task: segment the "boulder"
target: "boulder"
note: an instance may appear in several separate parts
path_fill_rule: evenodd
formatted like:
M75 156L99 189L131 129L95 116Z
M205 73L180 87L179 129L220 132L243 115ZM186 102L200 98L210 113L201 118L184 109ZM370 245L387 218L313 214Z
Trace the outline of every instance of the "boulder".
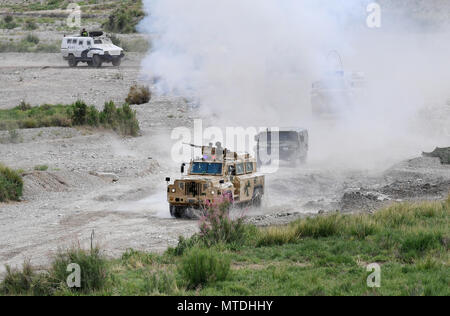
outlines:
M445 147L447 148L436 148L433 152L429 153L425 153L424 151L423 155L425 157L432 157L439 158L441 162L441 164L450 164L450 147Z

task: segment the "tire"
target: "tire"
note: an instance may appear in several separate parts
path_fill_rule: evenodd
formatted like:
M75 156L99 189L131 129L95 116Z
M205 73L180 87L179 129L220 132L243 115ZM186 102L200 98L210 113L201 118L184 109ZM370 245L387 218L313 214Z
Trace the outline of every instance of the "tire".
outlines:
M74 55L70 54L68 57L68 63L69 67L76 67L78 63L75 58Z
M186 207L170 205L170 213L172 217L179 219L185 218L186 214Z
M87 64L90 68L91 67L93 66L93 62L92 61L88 61Z
M255 189L252 199L252 205L256 207L260 207L262 203L262 196L263 198L262 190L260 188L256 188L258 189Z
M121 62L121 58L119 57L114 57L113 56L112 61L113 66L117 66L116 67L120 66Z
M94 55L93 58L92 63L93 67L94 67L98 68L102 66L102 61L100 56L98 55Z

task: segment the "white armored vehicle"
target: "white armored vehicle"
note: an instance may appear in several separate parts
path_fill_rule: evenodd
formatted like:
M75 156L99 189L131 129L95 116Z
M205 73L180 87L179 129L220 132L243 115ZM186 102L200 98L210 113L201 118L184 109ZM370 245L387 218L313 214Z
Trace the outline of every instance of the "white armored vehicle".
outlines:
M61 48L61 52L64 59L67 60L70 67L76 67L79 62L84 62L93 67L101 67L102 63L107 63L111 62L114 66L119 66L124 55L123 49L113 44L110 38L106 37L101 30L97 32L90 32L85 34L88 36L65 36L62 41Z

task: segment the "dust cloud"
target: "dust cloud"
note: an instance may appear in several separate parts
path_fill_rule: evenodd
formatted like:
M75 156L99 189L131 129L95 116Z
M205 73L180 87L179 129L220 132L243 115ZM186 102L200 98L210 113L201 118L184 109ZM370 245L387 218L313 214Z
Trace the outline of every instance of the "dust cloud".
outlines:
M368 28L366 21L368 16L367 5L374 1L366 0L335 1L331 0L189 0L143 0L148 16L139 24L140 31L152 34L152 49L142 63L142 73L154 78L156 94L182 95L199 105L199 113L209 124L221 127L232 126L256 126L305 127L310 130L311 140L310 163L349 167L382 168L395 161L419 155L422 151L449 144L450 134L435 131L443 127L425 123L419 113L424 106L436 105L445 107L450 97L450 46L448 25L433 16L448 9L446 2L426 1L405 2L381 1L381 28ZM329 51L337 51L342 58L344 71L364 72L367 83L364 100L353 110L344 112L332 120L317 119L312 115L310 97L312 83L322 78L330 70ZM419 18L410 13L422 10L428 14Z

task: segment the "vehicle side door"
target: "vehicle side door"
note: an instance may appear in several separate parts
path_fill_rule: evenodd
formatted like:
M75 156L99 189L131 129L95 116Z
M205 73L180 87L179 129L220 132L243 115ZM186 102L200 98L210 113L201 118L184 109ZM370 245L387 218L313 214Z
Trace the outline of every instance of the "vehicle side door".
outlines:
M82 38L79 38L78 41L76 52L76 57L85 57L83 56L86 52L86 39Z

